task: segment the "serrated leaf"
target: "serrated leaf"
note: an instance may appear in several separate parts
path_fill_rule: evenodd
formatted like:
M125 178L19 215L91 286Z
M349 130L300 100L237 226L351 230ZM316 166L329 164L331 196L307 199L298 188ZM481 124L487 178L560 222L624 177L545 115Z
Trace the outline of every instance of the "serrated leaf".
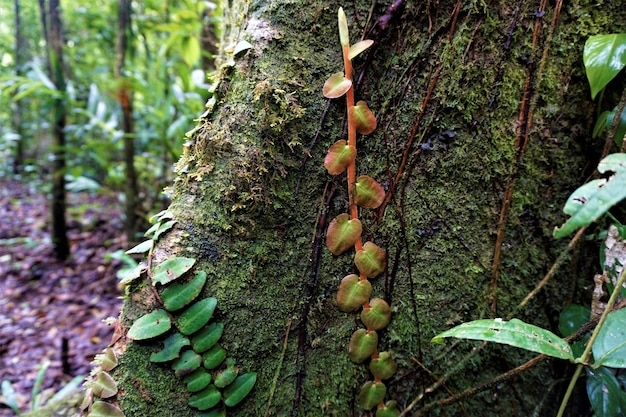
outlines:
M202 363L202 357L196 353L192 350L185 350L180 356L172 362L171 367L174 370L177 377L181 378L190 374L200 367Z
M452 337L464 339L481 340L505 344L550 356L573 361L573 355L570 347L567 342L549 331L516 319L505 321L501 319L483 319L461 324L434 337L431 342L438 343L443 343L443 338Z
M240 403L249 393L254 386L258 375L254 372L250 372L240 376L224 390L224 404L229 407L233 407Z
M158 309L141 317L135 321L128 331L127 335L130 339L137 340L141 340L153 338L159 336L168 331L171 327L171 321L169 316L165 310Z
M360 134L367 135L373 132L376 128L377 124L375 116L364 101L358 101L355 106L350 107L348 110L349 117L351 121L355 124L356 129Z
M181 349L186 346L190 346L190 342L188 338L179 333L174 333L170 336L164 340L164 348L160 351L150 354L150 361L155 362L165 362L173 360L179 357Z
M328 227L326 238L326 244L330 252L337 256L354 246L357 241L361 236L362 230L362 225L359 219L350 219L350 215L343 213L332 220Z
M112 404L102 401L97 401L92 404L91 408L91 412L89 413L87 417L125 417L124 413L116 406Z
M169 283L177 279L186 273L188 270L192 268L196 261L194 258L176 257L165 261L154 268L152 280L153 280L153 285L159 284L164 285Z
M212 323L205 327L193 335L191 339L192 347L197 353L201 353L206 351L214 346L218 342L222 335L224 327L224 323Z
M358 329L352 334L349 344L349 350L348 354L351 360L356 363L362 363L372 355L377 350L378 336L376 331L368 331L365 329Z
M323 87L323 95L327 98L337 98L342 96L350 89L352 85L352 81L345 77L344 72L338 72L329 77L325 83Z
M386 267L386 255L383 250L372 242L367 241L363 246L362 249L356 252L354 259L354 261L360 273L370 278L375 278L384 272Z
M357 178L355 185L355 201L357 205L366 208L376 208L380 206L384 200L385 194L384 190L380 184L372 178L363 174Z
M591 36L586 42L583 53L583 60L587 76L591 89L591 95L594 100L596 96L626 65L626 34L621 34L607 34Z
M599 179L591 181L575 190L568 199L563 210L567 214L572 217L562 226L555 229L553 233L555 238L565 237L581 227L587 226L604 214L613 206L626 197L626 154L610 154L600 161L598 168L599 173L614 172L608 179Z
M369 306L363 308L360 316L361 320L366 327L371 330L380 330L384 328L389 324L391 317L391 309L387 302L379 298L375 298L369 301Z
M125 252L127 254L134 254L145 253L151 250L153 246L154 242L155 241L151 239L141 243L130 249Z
M609 313L603 325L599 331L596 339L592 347L594 359L594 367L603 366L614 368L626 368L626 309L620 309Z
M359 398L359 402L362 408L366 410L369 410L375 407L384 400L386 393L386 387L384 383L380 382L372 381L367 381L362 387L360 391Z
M358 275L351 274L344 277L341 281L336 298L339 309L345 312L351 312L357 309L363 305L369 300L371 293L371 283L367 280L360 280Z
M113 379L107 372L101 371L103 372L99 372L94 382L91 384L92 392L97 396L104 399L109 398L117 394L118 390L116 382Z
M620 388L619 383L613 373L608 369L604 367L596 369L587 369L587 391L588 397L594 411L594 416L599 417L614 417L626 415L626 394Z
M177 326L181 333L185 335L190 335L201 329L211 318L216 307L217 301L215 298L210 297L200 300L189 307L177 318Z
M351 60L370 47L374 42L374 41L369 39L365 39L358 42L352 45L351 46L349 52L349 59Z
M218 404L221 399L221 394L214 385L210 385L203 390L192 396L188 402L188 405L197 409L201 411L207 410L213 407Z
M330 175L338 175L345 171L348 166L353 163L356 157L356 148L347 144L346 140L339 140L332 145L325 157L324 165Z
M199 271L195 272L195 278L185 284L174 283L166 287L160 295L165 307L169 311L176 311L186 306L194 300L201 292L206 281L207 275L205 271Z

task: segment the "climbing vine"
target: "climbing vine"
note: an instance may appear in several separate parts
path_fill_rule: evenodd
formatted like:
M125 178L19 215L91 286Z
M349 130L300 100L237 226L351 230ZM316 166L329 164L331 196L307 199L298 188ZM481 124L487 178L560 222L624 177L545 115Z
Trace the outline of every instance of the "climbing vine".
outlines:
M385 271L387 260L385 251L371 241L362 242L362 225L359 219L359 208L377 208L382 204L385 194L382 186L371 177L364 175L356 177L357 133L368 135L376 129L376 118L364 101L355 102L355 95L352 77L352 60L372 45L373 40L361 40L350 47L347 19L341 7L338 12L339 37L343 55L344 71L333 74L324 84L323 93L325 97L332 99L341 97L345 95L348 118L348 141L341 139L331 146L324 160L324 165L331 176L347 172L347 185L349 200L348 213L341 214L331 221L327 231L326 244L331 253L336 256L355 248L354 262L359 274L349 274L342 279L337 294L337 304L343 312L353 312L361 308L360 318L365 327L356 330L350 338L349 347L349 356L352 361L360 364L370 359L370 370L374 378L363 385L359 395L360 406L367 410L377 407L376 417L394 417L399 415L396 402L392 400L384 403L387 389L383 380L390 378L395 372L396 366L389 352L378 352L378 331L387 327L391 318L391 309L387 302L380 298L370 298L372 290L369 279L378 277Z
M153 217L154 226L145 233L150 238L126 253L148 253L148 261L137 265L122 281L125 286L146 273L150 281L150 287L158 304L156 308L136 319L125 334L128 339L136 341L155 340L163 347L150 355L149 360L154 363L168 365L185 386L190 395L187 405L202 412L201 417L225 417L227 408L236 406L249 394L255 384L257 375L254 371L240 375L234 361L218 343L224 331L224 324L211 321L217 305L217 298L200 296L207 281L206 271L196 271L189 277L192 268L196 262L195 258L173 257L152 267L152 251L159 237L173 227L176 221L167 219L172 216L165 211ZM123 417L124 413L115 402L117 384L109 372L117 366L117 355L112 347L108 347L97 359L98 367L88 385L90 390L84 407L89 409L88 417ZM123 336L118 322L111 345Z

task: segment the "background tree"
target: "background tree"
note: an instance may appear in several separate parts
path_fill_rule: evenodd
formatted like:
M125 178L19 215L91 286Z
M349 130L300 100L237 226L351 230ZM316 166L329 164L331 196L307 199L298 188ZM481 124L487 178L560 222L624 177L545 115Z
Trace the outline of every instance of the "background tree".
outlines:
M388 384L388 397L396 400L406 415L553 415L565 388L558 382L572 370L547 361L512 379L489 381L529 359L528 353L493 345L477 351L468 341L444 347L430 344L431 337L461 322L481 318L513 316L556 331L556 313L573 299L587 299L586 284L595 271L583 243L536 296L521 308L519 303L534 289L568 244L552 239L552 229L564 221L561 208L572 190L582 183L595 165L603 144L591 138L593 112L581 58L583 44L590 34L624 31L624 9L610 2L601 6L582 0L565 4L449 1L344 4L354 43L365 36L376 44L355 60L356 96L365 99L377 117L378 129L360 142L356 170L368 173L382 184L387 196L379 209L362 211L363 235L385 249L389 261L383 278L373 281L375 295L385 299L394 311L392 322L380 335L379 348L392 351L398 370ZM259 375L252 396L228 415L326 416L369 415L359 408L356 396L369 375L367 367L351 363L346 352L351 333L360 326L357 317L340 312L334 299L340 279L352 268L352 256L333 257L325 248L324 235L330 219L347 210L348 199L343 176L331 177L322 166L328 147L341 137L346 122L342 100L327 103L320 92L326 78L343 69L336 28L337 2L232 2L224 6L223 53L212 105L198 121L189 146L178 164L170 211L178 224L164 235L150 262L154 266L176 255L197 259L195 268L209 274L203 295L217 298L217 319L225 324L221 343L244 371L256 371ZM135 342L121 336L113 346L121 362L112 372L121 392L112 401L131 416L196 415L187 404L189 393L170 368L149 361L149 355L162 348L162 340ZM118 337L140 317L161 305L145 276L129 285ZM469 395L456 395L475 386Z

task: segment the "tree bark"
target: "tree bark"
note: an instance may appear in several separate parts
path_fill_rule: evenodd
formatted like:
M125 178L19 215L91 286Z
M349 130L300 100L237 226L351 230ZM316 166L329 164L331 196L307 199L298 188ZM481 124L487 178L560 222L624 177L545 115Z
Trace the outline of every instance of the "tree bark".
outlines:
M372 280L373 296L385 299L393 309L392 323L380 333L379 349L391 352L399 369L387 382L387 399L395 399L406 415L544 415L554 415L571 370L561 362L544 361L516 377L489 385L496 376L522 364L533 355L514 348L492 345L476 351L477 343L465 342L444 346L430 344L431 337L459 323L480 318L512 316L557 332L556 314L568 303L589 297L585 288L595 269L583 243L539 293L522 308L517 306L542 278L569 243L552 239L552 229L566 220L561 210L569 194L584 181L596 163L603 144L589 140L594 118L582 62L582 47L589 34L624 31L625 12L617 3L606 3L601 10L585 0L539 7L535 2L491 1L490 5L442 0L436 4L399 1L386 5L356 2L344 5L353 43L366 36L376 44L355 60L356 100L365 99L377 117L378 127L370 136L358 138L357 175L366 174L381 182L387 194L381 208L360 210L364 237L385 249L389 262L383 277ZM216 318L226 326L220 342L244 372L258 372L255 389L241 405L228 410L228 416L374 416L358 407L360 386L371 379L366 365L353 364L346 353L350 335L361 326L358 315L339 312L335 299L339 281L354 269L351 255L332 256L323 244L328 221L349 208L344 175L329 176L322 164L329 146L342 136L346 119L343 98L327 102L320 93L326 78L343 69L336 19L339 3L331 2L324 7L313 1L236 2L225 6L221 46L248 41L253 47L236 55L223 51L213 105L199 120L192 141L177 165L178 176L172 188L175 229L161 237L151 265L177 255L198 259L195 268L209 273L203 295L218 299ZM111 372L122 390L114 400L128 416L197 415L187 404L190 395L169 367L150 362L148 356L162 346L162 339L135 343L123 336L114 344L121 364ZM129 285L120 324L126 330L139 317L160 306L145 276ZM458 399L454 396L483 382L488 393Z
M15 75L19 77L23 76L27 53L27 44L26 40L22 34L23 30L21 22L20 11L20 4L19 0L14 0L15 26ZM13 174L20 174L24 160L24 130L22 126L22 117L23 107L22 102L19 100L14 103L14 109L12 122L15 130L18 136L13 162Z

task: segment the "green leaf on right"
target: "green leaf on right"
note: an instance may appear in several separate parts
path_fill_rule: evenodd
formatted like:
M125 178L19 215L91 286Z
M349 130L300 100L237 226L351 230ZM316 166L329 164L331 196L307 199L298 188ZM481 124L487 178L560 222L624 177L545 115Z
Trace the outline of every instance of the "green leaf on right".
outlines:
M591 95L594 100L596 96L626 65L626 34L593 35L586 41L583 54L583 59L587 76L591 89Z
M501 319L482 319L462 324L437 335L431 341L435 343L443 343L443 338L450 337L487 341L505 344L554 357L573 361L574 359L571 348L566 341L549 331L516 319L505 321Z
M614 368L626 368L626 310L620 308L620 310L609 313L597 336L592 348L595 361L593 367L604 366Z
M587 369L587 391L588 397L594 411L594 416L599 417L615 417L625 415L626 411L626 393L621 390L618 381L612 371L603 367L596 369Z
M583 185L573 192L566 202L563 211L572 217L562 226L555 228L553 234L555 238L565 237L581 227L585 227L606 213L609 209L626 197L626 154L610 154L600 161L597 168L600 173L610 172L614 173L608 178L593 180Z

